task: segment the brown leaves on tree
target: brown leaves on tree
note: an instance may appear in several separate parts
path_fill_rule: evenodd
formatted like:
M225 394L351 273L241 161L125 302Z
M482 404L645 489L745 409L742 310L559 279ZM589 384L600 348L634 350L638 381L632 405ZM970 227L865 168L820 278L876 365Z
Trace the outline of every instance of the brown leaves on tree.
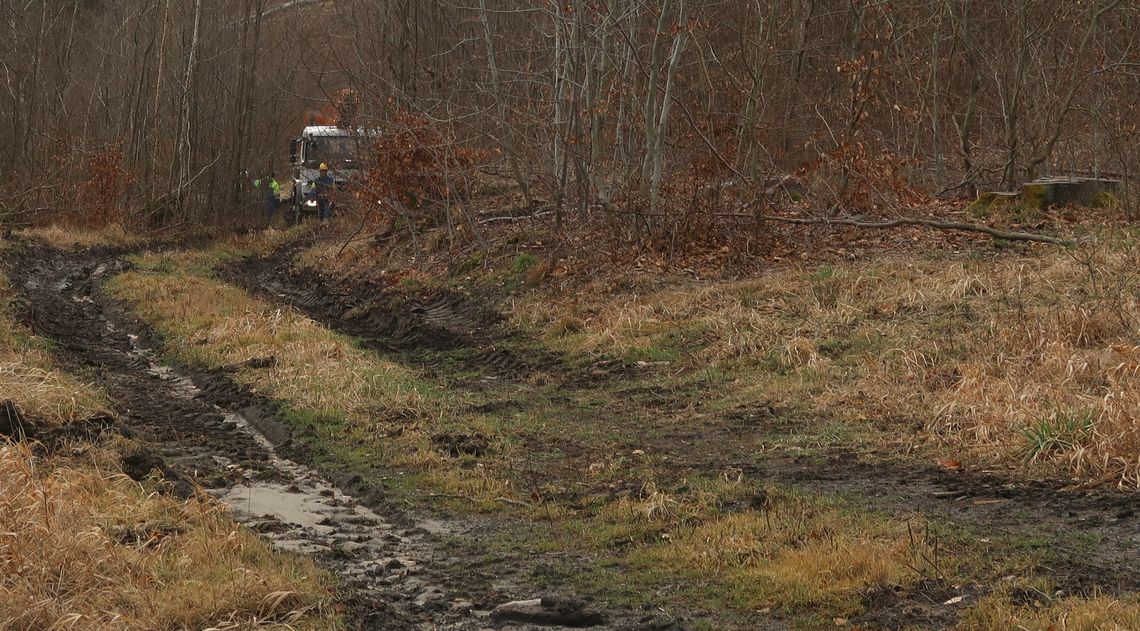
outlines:
M333 126L345 128L355 127L358 123L360 106L362 102L360 94L351 88L345 88L335 92L330 98L328 104L318 111L310 110L306 112L304 119L306 125Z
M119 223L124 220L125 210L124 203L127 192L134 181L133 175L126 169L121 142L96 151L86 160L83 172L83 178L76 187L77 199L76 224L92 227L104 226L113 223Z
M450 126L432 121L424 117L399 109L384 125L372 148L371 160L364 177L363 196L370 201L394 199L406 207L416 209L432 202L442 202L466 195L469 188L468 175L473 167L487 158L490 152L465 146L457 141Z

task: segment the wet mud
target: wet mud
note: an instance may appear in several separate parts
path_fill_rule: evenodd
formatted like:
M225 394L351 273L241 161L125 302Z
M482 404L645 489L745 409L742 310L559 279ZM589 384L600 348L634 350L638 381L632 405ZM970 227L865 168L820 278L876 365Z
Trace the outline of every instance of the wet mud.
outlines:
M428 374L471 371L486 379L518 379L561 367L565 360L557 354L536 347L517 332L510 330L501 314L485 306L476 298L445 289L431 289L408 294L377 282L345 279L323 275L311 269L297 269L290 264L300 244L290 244L265 257L248 258L221 270L222 278L264 299L287 303L324 325L360 339L369 347L389 353L410 355L409 362Z
M17 296L12 306L16 317L40 335L56 341L55 358L62 368L91 379L110 395L117 416L47 432L9 403L0 408L0 423L12 438L41 441L114 431L131 435L144 447L123 456L123 471L140 480L162 475L166 489L183 497L206 492L226 503L235 518L269 539L278 548L310 556L337 575L354 628L373 630L418 629L553 628L646 629L636 612L602 612L573 599L558 599L561 618L501 618L500 605L543 596L474 558L455 554L452 540L467 539L469 549L477 549L482 526L474 522L416 518L387 505L381 494L363 484L358 476L327 475L290 457L305 454L293 448L289 430L273 405L230 380L225 371L209 372L162 363L160 338L98 290L102 281L129 268L119 252L104 249L69 254L34 244L22 244L0 255ZM446 444L460 453L479 447L476 437L455 437Z

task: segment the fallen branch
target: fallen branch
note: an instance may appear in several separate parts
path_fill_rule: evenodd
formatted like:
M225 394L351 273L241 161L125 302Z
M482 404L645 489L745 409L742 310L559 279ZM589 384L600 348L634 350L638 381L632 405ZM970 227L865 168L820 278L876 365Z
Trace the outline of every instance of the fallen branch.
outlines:
M996 239L1011 241L1025 241L1038 242L1067 247L1075 246L1075 241L1033 233L1004 231L980 224L941 221L913 218L901 218L878 222L868 222L851 219L833 218L793 218L774 216L759 216L760 219L786 223L842 225L863 228L873 228L886 229L908 225L914 225L943 230L953 230L986 234ZM752 217L751 215L740 214L733 216Z
M1009 231L1001 230L980 224L931 220L915 218L900 218L876 222L869 222L852 219L821 217L800 218L749 214L751 213L715 213L714 217L723 218L748 219L755 221L769 221L805 225L842 225L863 228L887 229L907 225L915 225L944 230L954 230L987 234L993 238L1011 241L1027 241L1038 242L1065 247L1076 246L1076 241L1041 234ZM669 217L667 213L656 213L631 210L605 209L607 213L630 215L641 217Z
M343 243L334 258L339 259L349 244L353 242L363 229L365 227L371 208L370 206L369 211L364 213L359 224L355 230Z
M515 222L535 219L552 214L554 211L545 211L528 215L514 216L494 216L482 219L477 222L479 225L483 225L491 223L504 221Z
M162 227L151 230L147 233L152 236L165 232L171 231L177 228L180 228L186 225L186 221L179 221L179 222Z
M531 508L532 506L530 503L505 497L499 497L494 499L494 501L525 508Z
M1066 493L1080 491L1086 491L1094 488L1123 478L1125 473L1120 470L1110 470L1100 477L1080 483L1067 486L1060 489L1060 491Z

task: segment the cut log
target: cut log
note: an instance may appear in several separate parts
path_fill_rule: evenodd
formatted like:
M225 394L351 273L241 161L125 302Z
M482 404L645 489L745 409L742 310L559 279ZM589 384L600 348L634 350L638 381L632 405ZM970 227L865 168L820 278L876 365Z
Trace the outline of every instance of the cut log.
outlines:
M1073 205L1094 208L1108 206L1119 197L1123 186L1121 180L1085 177L1061 177L1057 178L1044 178L1022 185L1021 202L1028 208L1044 209L1050 206Z

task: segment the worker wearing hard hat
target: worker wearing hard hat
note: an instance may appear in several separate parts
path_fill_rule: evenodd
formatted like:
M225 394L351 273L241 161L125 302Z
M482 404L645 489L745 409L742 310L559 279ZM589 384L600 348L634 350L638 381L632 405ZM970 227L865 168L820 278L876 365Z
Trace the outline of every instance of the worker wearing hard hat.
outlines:
M320 176L313 183L318 203L318 211L319 217L322 221L330 218L332 214L331 194L334 188L335 182L334 178L329 173L329 167L325 162L320 165Z

